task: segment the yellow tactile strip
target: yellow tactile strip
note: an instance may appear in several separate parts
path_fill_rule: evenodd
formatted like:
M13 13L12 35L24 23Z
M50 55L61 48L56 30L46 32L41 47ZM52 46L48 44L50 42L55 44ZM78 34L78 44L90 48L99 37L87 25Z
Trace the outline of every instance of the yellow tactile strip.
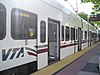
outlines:
M100 43L96 43L98 44L95 44L92 46L86 48L81 51L70 56L61 60L62 61L59 61L56 63L49 66L38 71L30 75L51 75L59 70L72 62L78 58L91 49L97 45L100 44Z

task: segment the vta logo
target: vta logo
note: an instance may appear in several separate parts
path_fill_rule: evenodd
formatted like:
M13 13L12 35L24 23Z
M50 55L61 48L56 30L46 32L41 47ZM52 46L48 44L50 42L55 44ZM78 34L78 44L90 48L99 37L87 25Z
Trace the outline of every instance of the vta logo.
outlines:
M12 48L8 50L4 49L2 51L2 61L6 61L8 58L10 60L14 58L24 57L24 48L22 47L20 48L13 48L12 50Z

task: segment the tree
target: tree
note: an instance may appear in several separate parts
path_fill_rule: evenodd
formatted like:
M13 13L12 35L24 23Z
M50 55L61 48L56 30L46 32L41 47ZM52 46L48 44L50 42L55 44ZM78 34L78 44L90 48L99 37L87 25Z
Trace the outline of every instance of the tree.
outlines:
M91 11L91 15L96 14L100 14L100 0L80 0L83 2L81 3L86 3L90 2L94 4L94 6L92 8L93 11ZM93 23L95 27L100 27L100 21L91 21L92 25Z
M85 12L82 12L78 13L79 16L85 20L88 21L88 14L83 13Z
M100 0L81 0L82 3L86 3L90 2L94 4L93 8L92 6L93 11L91 11L91 14L100 14Z
M100 0L81 0L82 3L85 3L90 2L94 4L100 4Z
M94 4L93 8L92 6L93 12L92 10L91 14L100 14L100 4Z

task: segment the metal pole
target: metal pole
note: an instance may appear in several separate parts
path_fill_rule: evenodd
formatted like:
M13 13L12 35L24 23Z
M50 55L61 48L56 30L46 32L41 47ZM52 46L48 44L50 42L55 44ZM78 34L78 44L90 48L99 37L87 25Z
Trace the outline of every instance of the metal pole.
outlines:
M76 8L77 10L74 9L74 8L68 0L64 0L68 2L68 3L77 14L78 10L78 7L77 0L76 1Z
M76 1L76 12L78 12L78 5L77 0Z

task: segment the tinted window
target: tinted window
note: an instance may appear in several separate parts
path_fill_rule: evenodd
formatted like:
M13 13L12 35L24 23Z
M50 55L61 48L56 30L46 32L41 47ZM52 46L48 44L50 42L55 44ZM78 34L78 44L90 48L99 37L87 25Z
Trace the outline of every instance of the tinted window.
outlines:
M46 25L45 21L41 21L40 24L40 39L41 43L44 43L46 40Z
M62 41L64 41L64 26L62 26Z
M4 39L4 38L6 35L6 9L0 2L0 40Z
M11 34L13 38L13 39L17 40L24 39L36 39L37 33L37 15L33 13L23 10L15 8L12 10L11 17Z
M81 37L83 40L83 31L81 31Z
M68 41L69 41L69 27L66 26L66 28L65 32L66 30L65 35L65 40Z
M86 40L87 38L87 32L86 30L84 34L85 38Z
M78 36L78 34L77 36L78 30L76 28L76 41Z
M75 28L71 28L71 40L75 40Z

